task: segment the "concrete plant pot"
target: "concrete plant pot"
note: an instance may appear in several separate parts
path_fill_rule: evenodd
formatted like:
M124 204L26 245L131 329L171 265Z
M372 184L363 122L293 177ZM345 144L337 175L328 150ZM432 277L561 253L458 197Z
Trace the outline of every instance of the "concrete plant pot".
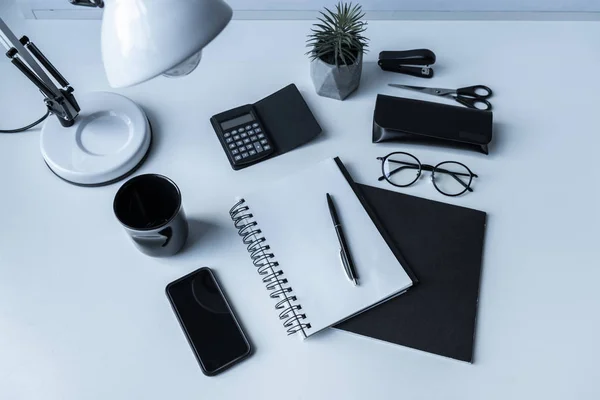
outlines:
M362 71L362 65L363 57L361 52L357 58L354 64L348 66L342 65L338 66L329 64L318 58L311 62L311 76L316 92L321 96L327 97L339 100L343 100L358 88L360 82Z

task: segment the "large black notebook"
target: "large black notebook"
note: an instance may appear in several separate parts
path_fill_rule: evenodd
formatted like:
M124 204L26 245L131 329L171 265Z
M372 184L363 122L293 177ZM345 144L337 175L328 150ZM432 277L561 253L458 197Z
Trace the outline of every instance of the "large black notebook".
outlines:
M419 282L404 294L375 307L336 326L340 329L464 361L472 362L486 216L484 212L398 193L365 185L355 184L355 191L380 230L384 232L389 245L396 248L396 255L404 265L409 265Z

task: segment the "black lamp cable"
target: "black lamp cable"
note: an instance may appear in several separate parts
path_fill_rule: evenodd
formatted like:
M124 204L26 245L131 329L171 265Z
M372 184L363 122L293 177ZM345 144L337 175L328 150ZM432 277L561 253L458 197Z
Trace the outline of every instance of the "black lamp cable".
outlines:
M31 124L26 126L25 127L11 130L0 130L0 133L4 134L8 134L17 133L23 132L32 128L43 122L50 114L50 110L47 110L47 111L44 116L39 119Z

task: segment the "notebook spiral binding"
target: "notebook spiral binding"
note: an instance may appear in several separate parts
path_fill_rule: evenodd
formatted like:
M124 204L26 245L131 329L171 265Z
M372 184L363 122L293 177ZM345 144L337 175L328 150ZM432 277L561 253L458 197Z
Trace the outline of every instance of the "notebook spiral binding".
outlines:
M270 294L271 298L280 300L275 305L275 310L280 310L279 317L287 331L289 335L312 328L307 319L306 314L302 313L302 307L297 301L297 297L293 294L293 290L289 285L283 271L279 268L279 264L266 241L260 229L244 199L240 199L230 210L230 215L238 232L247 248L253 263L257 268L259 275L264 276L262 280Z

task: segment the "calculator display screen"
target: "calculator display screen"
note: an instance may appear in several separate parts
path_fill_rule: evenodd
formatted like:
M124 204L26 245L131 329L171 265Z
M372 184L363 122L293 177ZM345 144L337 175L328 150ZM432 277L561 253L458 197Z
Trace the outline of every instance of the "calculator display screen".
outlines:
M228 130L239 125L247 123L254 121L254 117L250 114L246 114L241 116L221 123L221 126L223 130Z

